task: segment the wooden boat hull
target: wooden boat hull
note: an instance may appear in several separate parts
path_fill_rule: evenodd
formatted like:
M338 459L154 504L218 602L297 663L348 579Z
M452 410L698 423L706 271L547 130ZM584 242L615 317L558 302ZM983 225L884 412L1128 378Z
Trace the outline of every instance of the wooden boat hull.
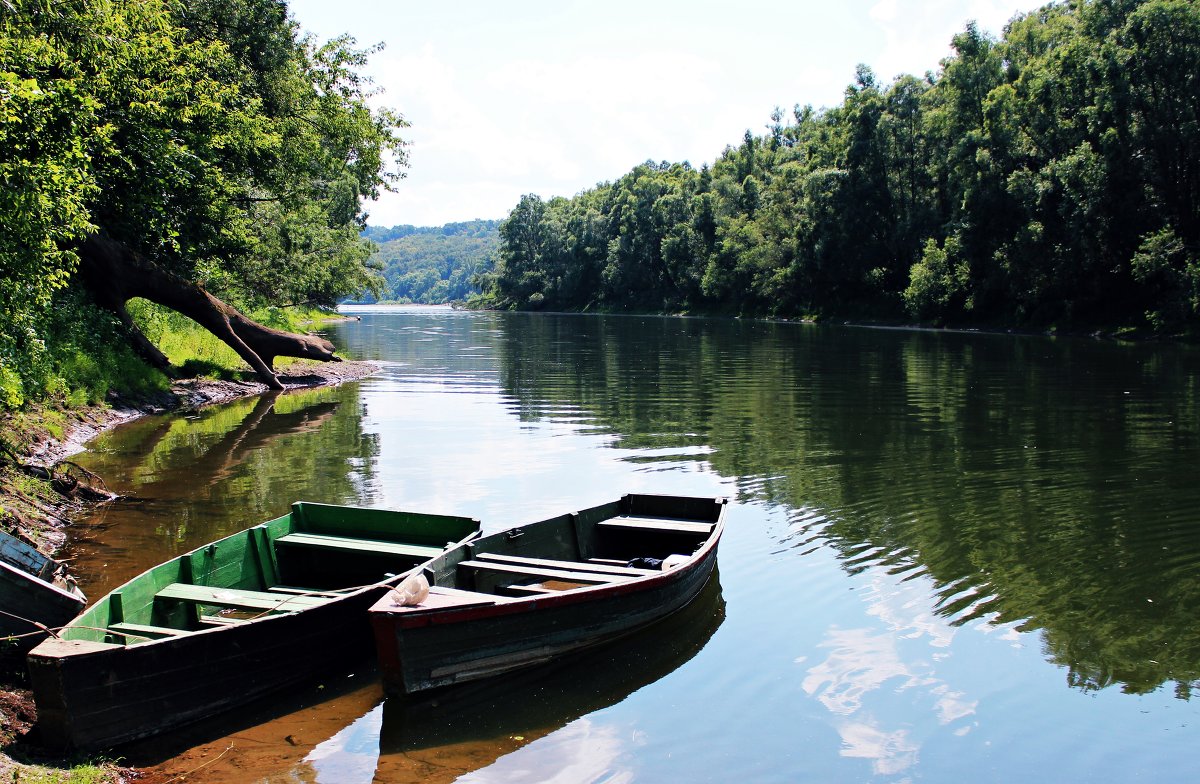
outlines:
M111 646L84 641L50 640L38 647L37 656L28 661L38 712L38 729L45 746L86 750L103 748L145 737L219 713L369 654L371 638L364 616L366 610L388 587L381 587L295 615L280 615L235 628L206 630L188 636L130 646Z
M469 564L502 535L497 534L436 559L427 570L434 575L431 599L426 608L396 608L386 596L372 607L370 613L384 687L390 694L409 694L486 677L544 662L558 656L601 644L645 628L683 608L698 595L714 570L722 524L719 512L713 512L713 529L701 548L686 563L672 569L619 582L552 592L523 598L488 597L449 588L447 574L460 564ZM538 524L521 528L522 534L534 532Z
M54 575L59 565L22 541L0 532L0 646L4 642L3 638L13 637L5 648L5 653L23 653L33 647L42 637L38 624L53 629L63 626L80 613L87 602L79 589L68 590L53 583Z
M287 563L275 563L274 549L261 559L251 543L276 544L296 532L286 516L223 539L147 571L107 596L65 630L64 639L47 639L28 655L28 669L38 711L38 729L44 746L88 751L113 747L208 717L359 659L371 651L371 634L366 609L414 568L411 560L392 577L342 591L331 588L318 597L306 596L289 612L292 593L274 595L285 607L252 619L214 626L219 616L197 614L210 603L256 601L266 595L264 584L251 591L247 581L264 570L288 574ZM477 536L477 521L444 517L450 526L446 532L457 542ZM340 568L333 554L311 549L318 562L310 572L316 579L325 560L330 569ZM176 598L195 591L210 591L214 598L193 602ZM354 546L353 537L338 537L343 549ZM138 636L157 630L165 636L155 639ZM192 583L175 582L190 573L198 578ZM187 611L195 628L184 628ZM405 514L362 510L360 514ZM471 533L464 537L465 522L471 522ZM322 507L326 510L350 510L346 507ZM214 563L210 574L201 564ZM307 543L298 556L310 554Z
M704 648L725 618L718 573L716 569L698 595L681 610L644 631L543 666L522 669L498 678L482 679L448 689L438 690L384 702L375 782L421 781L425 784L454 781L495 762L497 758L540 739L582 716L621 702L633 692L677 670Z

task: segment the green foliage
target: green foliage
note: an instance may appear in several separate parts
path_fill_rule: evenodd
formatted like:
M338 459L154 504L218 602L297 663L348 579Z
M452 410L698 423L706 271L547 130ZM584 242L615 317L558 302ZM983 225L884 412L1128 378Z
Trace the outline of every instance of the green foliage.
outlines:
M1194 249L1189 250L1183 241L1178 238L1171 229L1164 229L1146 236L1132 260L1133 272L1138 279L1158 288L1161 295L1155 299L1159 307L1147 314L1148 321L1160 330L1179 329L1183 324L1194 323L1200 312L1200 254Z
M29 317L31 339L24 351L11 354L15 359L0 362L0 412L17 410L31 400L50 399L73 405L102 402L110 390L126 393L143 393L166 388L168 380L159 372L152 369L134 354L124 337L123 330L111 314L96 308L79 292L67 288L55 295L47 308Z
M371 265L381 271L384 283L379 294L379 301L406 303L442 304L465 300L477 291L474 278L489 267L498 242L498 221L480 221L447 224L441 227L396 226L389 228L369 228L363 233L366 238L378 244L371 258ZM355 301L372 303L377 299L369 294Z
M971 24L951 41L955 52L923 79L905 75L884 86L866 66L860 66L840 105L823 111L797 106L789 122L777 108L764 135L747 134L708 168L650 163L568 200L525 196L501 226L497 265L483 279L482 304L510 308L706 311L791 317L802 314L966 324L1086 327L1150 324L1159 329L1195 328L1198 319L1196 271L1200 236L1200 5L1188 0L1083 1L1055 3L1014 19L997 42Z
M932 238L927 241L920 260L911 268L909 285L903 295L907 309L924 321L937 322L943 321L945 314L963 310L966 306L960 301L966 293L969 280L969 271L960 259L961 246L955 237L946 240L946 248L940 248Z
M406 124L397 113L369 105L372 87L359 73L373 49L357 49L348 37L322 44L300 36L283 0L197 0L185 4L161 0L8 0L0 5L0 221L0 359L4 406L43 393L50 376L97 377L81 358L61 371L46 368L52 298L72 284L78 243L99 230L177 273L242 306L303 302L328 305L379 283L367 262L371 245L360 236L364 221L360 203L395 185L405 162L404 143L396 133ZM12 373L22 376L21 390L15 389Z

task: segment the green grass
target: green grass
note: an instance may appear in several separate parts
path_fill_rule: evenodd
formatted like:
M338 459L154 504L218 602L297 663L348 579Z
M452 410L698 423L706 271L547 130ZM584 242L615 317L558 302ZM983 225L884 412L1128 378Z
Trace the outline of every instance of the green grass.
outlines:
M164 353L173 365L201 371L200 375L217 374L219 369L230 373L248 368L232 349L214 335L189 318L144 300L134 300L128 303L128 309L135 322L148 339Z
M94 765L84 764L65 769L61 769L38 766L25 766L13 767L9 773L12 778L5 777L3 782L15 784L110 784L120 780L119 774L112 765Z
M134 300L129 303L129 310L140 329L168 358L174 366L182 368L185 375L227 379L232 379L250 371L249 367L228 345L187 317L143 300ZM301 332L308 326L338 318L337 314L315 308L291 309L268 308L247 313L248 317L266 326L286 331Z
M65 291L44 315L39 330L46 339L21 344L0 340L0 412L15 412L37 403L73 408L102 403L114 391L124 396L138 398L168 389L171 381L161 372L149 366L135 353L115 315L96 308L77 292ZM173 311L142 300L128 302L128 311L141 331L186 376L233 380L250 374L250 368L230 347L192 320ZM267 308L245 314L263 325L298 333L338 316L317 308L295 309Z

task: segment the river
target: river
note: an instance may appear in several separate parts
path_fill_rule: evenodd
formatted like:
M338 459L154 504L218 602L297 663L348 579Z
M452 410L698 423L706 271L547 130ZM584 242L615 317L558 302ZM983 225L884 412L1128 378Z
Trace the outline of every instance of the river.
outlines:
M147 417L102 435L79 460L129 498L76 523L68 548L89 594L96 597L155 563L281 513L299 499L473 516L491 531L603 502L632 491L732 498L716 580L692 607L663 626L556 666L420 701L384 700L370 662L213 722L127 750L127 759L166 776L191 771L201 781L406 782L951 782L1192 780L1200 734L1200 559L1200 351L1188 346L1040 337L702 319L462 312L441 308L348 308L362 319L332 326L329 334L344 355L383 362L382 371L362 382L237 402L188 416Z

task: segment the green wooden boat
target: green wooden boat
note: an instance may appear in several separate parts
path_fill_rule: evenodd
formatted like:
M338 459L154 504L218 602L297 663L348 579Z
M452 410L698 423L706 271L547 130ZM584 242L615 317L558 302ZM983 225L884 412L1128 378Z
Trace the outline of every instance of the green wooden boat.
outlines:
M42 743L51 747L90 750L108 748L204 718L344 664L370 652L372 636L365 609L413 570L450 547L479 536L477 519L298 502L285 515L204 546L144 572L107 595L65 627L58 637L45 640L29 653L28 663Z

